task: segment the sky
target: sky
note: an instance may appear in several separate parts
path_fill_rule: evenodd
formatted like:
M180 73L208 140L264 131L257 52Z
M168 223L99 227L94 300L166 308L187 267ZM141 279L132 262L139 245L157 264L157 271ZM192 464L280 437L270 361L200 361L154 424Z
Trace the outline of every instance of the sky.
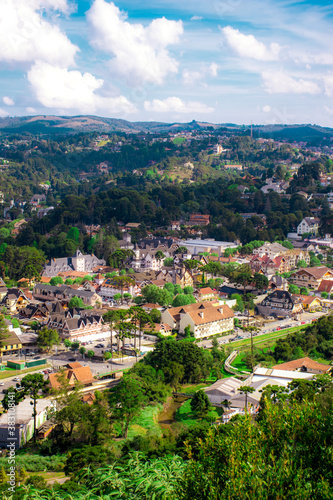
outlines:
M194 0L182 2L174 0L29 0L0 0L0 117L34 115L93 115L137 121L187 122L194 120L215 123L260 124L282 124L305 123L333 127L333 2L325 0Z

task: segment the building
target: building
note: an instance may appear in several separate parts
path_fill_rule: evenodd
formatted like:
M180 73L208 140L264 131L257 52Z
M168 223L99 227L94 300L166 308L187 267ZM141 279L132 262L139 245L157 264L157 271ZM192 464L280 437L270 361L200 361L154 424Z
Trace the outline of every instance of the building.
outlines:
M10 313L16 313L27 306L30 302L30 300L22 290L15 288L9 288L6 294L1 301L1 305L6 307Z
M102 303L102 298L94 291L73 288L67 285L54 286L38 283L34 286L33 297L39 300L50 301L60 301L65 303L70 301L74 297L81 298L84 304L90 306L95 306L97 302Z
M300 223L297 227L297 233L298 235L302 235L306 233L314 234L314 235L318 234L319 227L320 223L320 219L315 217L305 217Z
M104 259L99 259L94 255L83 255L78 249L72 257L68 257L55 259L51 259L44 267L43 276L51 277L56 276L61 272L72 271L78 271L88 273L86 274L93 272L93 268L97 266L104 266L106 263Z
M186 327L190 326L190 330L194 335L195 338L206 338L214 335L226 333L232 331L234 327L234 312L226 305L214 304L208 301L189 305L167 309L162 312L162 322L171 326L171 328L179 331L183 335Z
M68 381L68 386L73 387L77 384L82 384L85 386L92 385L94 379L91 370L89 366L83 366L78 362L73 363L69 363L66 370L62 370L58 372L49 374L49 382L51 389L56 390L61 387L61 379L64 375L66 381Z
M253 255L256 255L260 257L264 257L265 256L271 258L269 259L273 259L286 251L286 248L282 245L278 243L270 243L266 242L265 244L260 247L253 250Z
M205 226L209 224L210 222L210 215L200 214L191 214L190 217L189 222L188 224L192 226Z
M218 295L216 291L213 290L209 287L205 287L207 288L203 288L196 290L196 292L194 294L196 299L201 302L201 301L214 300L218 299Z
M9 419L12 415L10 411L1 415L0 420L0 447L8 450L8 443L14 442L17 450L33 437L34 426L33 409L33 399L27 398L20 402L15 409L15 426L14 435L8 433L11 428L9 425ZM37 428L41 426L48 418L48 416L54 407L53 401L49 399L37 399L36 404L36 418ZM15 442L11 441L11 438L15 438Z
M12 330L8 330L8 332L4 334L4 338L2 340L0 344L0 346L1 359L4 354L11 354L15 352L18 352L21 348L22 350L22 343L16 332L15 332L13 328ZM20 331L19 327L17 330Z
M298 270L291 274L289 281L299 287L305 287L314 290L318 290L322 281L323 280L328 281L333 280L333 271L325 266L318 266L316 267L302 268Z
M56 329L61 337L73 340L87 341L88 340L96 340L102 337L104 337L107 330L107 326L104 323L102 316L92 310L70 309L57 314L51 314L47 323L48 328Z
M232 242L217 241L214 239L207 239L203 240L199 239L195 239L181 240L179 242L179 246L185 246L191 255L197 255L203 252L214 253L218 253L219 256L223 255L224 251L228 248L237 248L239 244L237 241L236 243Z
M273 292L265 297L263 301L259 304L257 304L256 309L258 314L264 316L274 316L278 317L283 316L289 316L293 314L302 313L303 307L299 300L295 297L291 295L288 291L278 289Z
M328 365L312 360L308 357L304 357L296 360L291 361L274 366L273 369L290 371L295 372L299 372L315 374L323 374L332 372L333 368L331 365Z

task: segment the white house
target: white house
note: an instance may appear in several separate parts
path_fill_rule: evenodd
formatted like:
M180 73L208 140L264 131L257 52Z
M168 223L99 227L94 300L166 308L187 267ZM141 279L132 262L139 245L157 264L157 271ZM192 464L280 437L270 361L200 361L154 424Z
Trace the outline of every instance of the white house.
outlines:
M317 234L319 229L320 222L320 218L310 217L305 217L300 223L297 227L297 235L301 235L305 233Z

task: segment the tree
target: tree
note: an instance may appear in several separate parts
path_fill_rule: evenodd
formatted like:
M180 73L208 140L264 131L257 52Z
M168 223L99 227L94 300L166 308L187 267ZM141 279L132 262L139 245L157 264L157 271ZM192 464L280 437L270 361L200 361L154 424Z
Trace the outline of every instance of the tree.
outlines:
M176 249L175 253L178 254L187 254L188 251L186 247L185 246L181 246L177 249Z
M267 289L268 285L268 278L265 276L259 273L255 273L253 277L252 283L256 288L260 290Z
M2 358L3 352L1 348L3 347L4 343L4 342L9 335L8 331L9 332L7 324L6 324L4 316L0 315L0 344L1 360Z
M51 350L54 345L59 345L60 341L59 336L57 330L53 329L50 329L45 326L40 330L39 329L37 340L37 345L39 348L48 352Z
M204 418L208 413L211 409L212 407L207 395L202 388L201 390L196 391L190 403L192 411L194 411L200 418Z
M59 284L63 284L64 282L62 278L57 276L53 277L52 277L50 281L50 285L55 286L57 286Z
M12 403L16 406L24 399L25 395L22 389L15 388L12 386L8 388L6 393L2 401L2 407L6 412L9 408L9 402ZM9 399L9 394L10 396L10 402Z
M176 307L183 306L195 303L196 301L193 295L179 294L174 298L172 303L173 307Z
M64 339L63 344L64 342L65 347L70 348L72 344L72 342L68 339Z
M110 346L111 352L112 354L113 336L113 330L115 325L119 319L118 311L113 311L111 310L109 311L103 315L103 318L104 322L108 323L110 328Z
M88 350L86 356L87 354L87 356L90 360L95 354L96 353L92 350Z
M77 296L73 296L70 300L68 304L68 307L71 308L83 308L84 306L84 304L83 299Z
M300 289L295 285L291 283L288 286L288 291L292 294L300 294Z
M114 276L112 279L112 284L121 290L121 304L123 304L123 292L124 288L128 288L135 285L135 280L132 278L128 276Z
M174 259L171 257L167 257L169 258L165 258L164 262L164 266L168 267L172 267L174 264Z
M34 374L28 374L21 380L20 385L22 388L25 395L29 395L33 400L33 407L34 429L34 442L36 442L37 436L36 430L37 430L36 422L37 420L37 413L36 408L38 395L40 391L46 388L47 383L44 379L42 374L38 373Z
M248 407L247 402L248 398L248 394L250 394L254 392L255 390L255 388L250 386L246 386L244 385L239 387L239 391L241 394L245 394L245 411L247 411Z
M197 269L200 265L200 262L198 260L192 259L187 259L184 261L184 265L186 269L191 270Z
M176 392L177 392L179 386L182 379L183 379L185 371L183 365L179 363L175 362L171 362L164 370L165 380L168 383L173 387L175 393Z
M133 376L129 375L124 375L124 376L116 387L110 392L109 403L115 418L119 420L122 428L122 433L125 438L127 438L128 429L131 421L140 411L146 400L141 383Z
M155 258L159 261L163 259L165 259L166 256L165 255L161 250L158 250L155 255Z
M328 292L322 292L321 295L322 298L327 299L328 297Z
M138 306L134 306L129 309L129 315L130 313L132 323L135 328L134 337L134 348L136 348L136 332L138 327L139 329L139 351L141 352L142 331L145 325L149 325L151 326L153 325L153 321L151 315L148 314L145 310Z
M77 348L78 350L80 346L80 342L78 341L74 341L72 342L70 347L72 351L76 352Z
M300 294L305 295L309 295L309 290L305 287L301 287L300 290Z
M306 261L301 259L297 264L297 268L307 268L307 264Z
M153 323L157 324L161 323L161 311L158 309L152 309L150 312L150 317Z
M86 354L86 348L83 346L82 345L79 349L79 352L82 356L83 359L85 352Z

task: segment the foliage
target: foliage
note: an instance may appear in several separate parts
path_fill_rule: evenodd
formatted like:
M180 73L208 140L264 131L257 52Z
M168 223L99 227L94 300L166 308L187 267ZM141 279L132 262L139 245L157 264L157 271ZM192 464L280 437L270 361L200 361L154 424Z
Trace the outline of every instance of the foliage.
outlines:
M201 390L200 390L196 392L195 393L190 403L192 411L194 411L200 418L204 418L208 413L212 407L207 395L206 394L202 388Z
M71 308L83 308L84 306L84 304L83 299L77 296L73 296L70 300L68 304L68 307Z
M39 329L37 340L37 346L41 349L47 351L47 352L51 350L54 345L58 345L60 342L59 336L57 330L47 328L45 325L40 331Z

